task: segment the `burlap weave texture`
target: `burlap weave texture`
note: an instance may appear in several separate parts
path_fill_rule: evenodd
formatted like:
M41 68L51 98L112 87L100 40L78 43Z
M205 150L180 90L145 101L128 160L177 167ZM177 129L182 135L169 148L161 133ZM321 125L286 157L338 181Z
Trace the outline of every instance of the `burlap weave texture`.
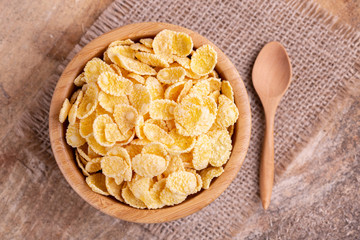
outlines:
M247 88L251 104L252 118L252 135L247 157L236 179L218 199L201 211L183 219L168 223L143 225L142 229L161 239L192 239L209 238L213 239L233 237L233 231L247 219L260 204L258 193L258 170L264 126L264 118L260 102L251 83L251 72L254 61L262 46L270 41L280 41L288 51L293 67L293 77L291 85L280 105L277 112L275 126L275 149L277 176L281 175L291 161L293 154L307 139L316 128L319 115L325 111L337 94L343 90L347 81L355 72L353 66L359 56L359 35L344 27L337 29L333 18L322 14L313 3L293 1L288 3L279 0L271 1L256 0L252 1L166 1L157 0L135 1L130 0L126 1L116 0L100 17L86 33L61 67L53 81L48 84L53 88L62 70L74 54L90 41L101 34L117 27L136 22L157 21L180 25L195 31L206 37L213 42L227 55L237 68ZM47 134L47 119L44 113L44 117L38 124L39 139L45 139L42 143L44 149L50 149Z

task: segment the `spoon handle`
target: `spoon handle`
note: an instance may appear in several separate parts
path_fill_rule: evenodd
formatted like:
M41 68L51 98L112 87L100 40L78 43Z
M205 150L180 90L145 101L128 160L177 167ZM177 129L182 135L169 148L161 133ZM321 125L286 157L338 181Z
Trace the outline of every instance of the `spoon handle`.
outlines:
M266 126L265 137L264 139L262 153L260 165L260 195L263 207L266 211L270 203L273 185L274 179L274 138L273 134L274 126L274 114L264 114L268 116L266 116Z

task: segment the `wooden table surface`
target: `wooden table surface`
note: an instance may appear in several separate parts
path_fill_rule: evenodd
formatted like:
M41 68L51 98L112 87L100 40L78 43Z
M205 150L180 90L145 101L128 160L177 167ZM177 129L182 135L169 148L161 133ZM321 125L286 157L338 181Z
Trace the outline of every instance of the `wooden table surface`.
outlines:
M92 24L106 7L110 4L113 0L92 1L84 0L56 0L48 1L36 0L32 1L16 0L8 1L2 0L0 4L0 55L2 59L0 66L0 142L11 141L12 134L14 134L13 127L17 122L26 108L31 104L41 84L49 78L56 68L66 57L83 34ZM24 206L12 205L12 202L2 202L6 197L7 192L13 191L13 188L5 187L0 194L0 217L5 221L0 222L0 238L12 238L9 236L24 236L41 238L41 228L46 231L47 224L42 223L35 226L39 230L36 235L30 235L29 231L28 222L21 221L26 214L37 214L24 212L20 209ZM360 0L315 0L326 10L354 28L360 31ZM5 181L35 181L23 178L23 172L28 168L15 153L10 154L0 147L0 169L2 168L0 179L0 185L4 186ZM350 121L347 127L357 126L356 121L359 117L359 111L343 111L339 110L339 114L344 114ZM344 142L351 141L359 141L358 131L350 131L342 137ZM349 106L359 110L360 104L358 100L354 100ZM56 236L66 238L66 230L63 234L60 229L52 230L57 231ZM10 205L10 212L4 209L2 204ZM36 194L27 201L36 201ZM333 131L344 131L344 128L338 128ZM353 148L349 151L355 151L359 148ZM65 212L67 206L62 206ZM85 231L86 227L78 230ZM57 175L57 179L63 177ZM325 142L317 144L328 144ZM20 164L16 164L19 160ZM13 169L16 165L17 169Z

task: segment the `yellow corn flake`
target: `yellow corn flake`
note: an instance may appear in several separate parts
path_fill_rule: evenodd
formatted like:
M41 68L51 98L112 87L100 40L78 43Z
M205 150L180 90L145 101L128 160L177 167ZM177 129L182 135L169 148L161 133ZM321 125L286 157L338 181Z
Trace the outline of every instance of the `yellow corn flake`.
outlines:
M155 183L154 184L150 190L150 196L152 201L146 204L149 209L157 209L163 207L165 204L161 201L160 197L160 193L162 192L166 185L166 179L162 179Z
M107 188L108 193L114 197L121 202L124 202L124 200L121 195L121 191L123 186L123 184L116 184L115 179L110 177L106 177L105 180L106 190Z
M160 192L160 198L161 202L165 204L165 205L172 206L178 204L182 202L186 199L187 195L182 194L178 194L173 192L166 187Z
M175 121L173 120L166 120L165 122L168 129L170 131L176 128Z
M96 140L100 145L106 147L110 147L114 145L115 143L116 142L111 142L106 139L105 132L106 125L109 124L113 123L113 119L108 115L107 114L103 114L96 117L93 124L93 133Z
M79 87L83 86L87 81L86 82L85 73L83 72L77 76L74 81L74 84Z
M184 88L185 82L178 82L169 86L165 91L164 96L165 98L173 101L177 101L179 95L183 88Z
M210 186L211 181L216 177L219 177L224 171L222 167L208 167L200 172L200 174L203 184L202 188L204 189L208 189Z
M126 146L125 147L125 148L127 151L131 159L137 155L141 153L143 146L141 145L136 145L132 143Z
M114 145L113 147L108 150L107 155L112 156L116 156L120 157L126 161L127 167L124 173L124 180L126 181L130 181L132 177L132 170L131 159L129 154L127 150L119 145Z
M85 160L82 162L85 162L85 164L90 161L91 161L91 159L88 155L88 154L85 153L83 149L88 147L85 145L80 146L82 147L77 147L76 151L79 155L81 158L81 159Z
M221 90L222 94L227 97L233 102L234 102L234 93L229 81L222 81Z
M231 138L234 132L234 125L232 125L227 128L227 129L230 136Z
M69 124L66 133L66 140L69 145L75 148L78 147L82 146L86 141L80 134L79 131L79 124L80 123L76 122L73 124Z
M70 104L74 104L78 96L82 90L80 89L79 89L75 91L72 95L70 99Z
M100 91L98 101L99 101L99 105L108 112L111 113L115 112L114 111L114 107L119 104L129 104L129 101L126 95L114 96L106 93L102 91Z
M95 110L96 117L97 116L105 114L110 114L111 116L111 113L106 110L101 106L99 105L101 104L98 104Z
M113 72L112 68L107 64L105 62L98 58L94 58L88 62L85 67L84 70L85 80L86 78L87 83L96 83L98 79L99 76L104 72Z
M160 56L147 52L137 52L135 55L138 60L148 65L155 67L163 67L161 68L169 67L169 65L167 61Z
M170 100L164 99L159 99L151 102L149 109L150 117L153 119L167 120L171 120L174 119L174 109L176 106L177 105L176 102Z
M136 135L139 139L143 139L146 138L143 131L144 123L144 119L142 115L139 115L136 120L135 123L135 131Z
M146 80L145 86L148 90L150 94L152 100L161 99L165 98L164 97L164 89L159 80L153 77L148 77Z
M172 53L181 57L184 57L190 54L193 48L193 42L191 38L188 34L182 32L178 32L174 34L174 35L172 47Z
M114 72L115 73L120 76L123 76L123 72L119 66L115 64L110 64L110 66Z
M189 153L183 153L179 155L179 156L182 161L184 165L184 167L189 168L195 169L194 168L192 163L193 159L193 153L191 152L187 152Z
M210 97L216 102L214 103L218 103L218 99L220 95L220 91L216 90L218 91L214 91L208 95L210 96L208 97Z
M114 73L108 72L104 72L99 76L98 80L98 84L101 90L106 93L115 96L119 96L128 94L131 91L133 83L129 80L125 78Z
M168 154L165 148L162 144L158 143L151 143L144 146L141 152L143 154L153 154L162 157L166 160L168 160Z
M59 119L60 123L64 123L68 115L69 111L71 107L71 105L68 99L66 98L63 103L62 106L62 107L59 114Z
M209 73L209 78L219 78L219 76L217 72L215 71L217 70L214 70Z
M156 71L148 65L141 62L137 60L130 58L128 58L118 54L111 56L109 54L109 57L113 62L117 64L121 67L130 72L132 72L141 75L156 75Z
M149 177L151 178L156 176L162 173L166 170L167 165L167 161L164 158L154 154L143 154L141 153L132 158L132 166L134 171L138 174L143 177Z
M208 137L208 136L203 134L199 136L194 147L193 154L192 164L195 170L201 170L207 167L212 154L213 147L214 147L211 141L212 139Z
M170 160L166 169L162 174L166 177L168 177L171 173L179 171L184 171L185 169L184 163L181 156L179 155L173 155Z
M157 142L164 144L174 144L174 139L164 130L158 126L157 125L146 122L143 130L145 135L150 141Z
M177 102L180 103L183 99L189 92L193 85L193 84L192 80L188 80L184 85L184 86L179 95L177 99Z
M170 68L165 68L160 70L157 74L157 79L161 82L167 84L172 84L174 83L183 81L185 76L186 72L183 67L168 67Z
M105 126L105 131L104 129L105 134L105 138L107 141L112 143L118 141L120 138L121 140L122 135L119 130L117 124L113 123L107 123Z
M209 109L209 111L212 116L211 115L212 119L210 122L212 126L213 122L214 123L216 115L217 115L217 105L214 99L210 97L206 97L204 98L203 99L203 106Z
M220 130L216 130L208 132L207 134L211 139L212 145L212 153L209 162L212 166L217 167L224 165L228 160L230 156L232 148L232 143L231 138L227 130L222 130L218 129Z
M125 202L131 206L135 208L142 209L146 208L146 205L140 200L135 197L127 185L125 185L125 186L122 190L122 196Z
M146 206L149 207L148 206L152 201L153 200L150 194L150 188L151 188L153 184L153 180L151 178L147 178L141 177L138 175L137 175L130 181L132 182L128 182L128 185L131 191L137 199L138 199L145 203Z
M183 68L188 69L190 69L190 65L191 61L188 57L182 57L176 56L174 55L173 57L174 61L175 61L180 64Z
M130 73L125 76L131 80L135 80L132 82L135 84L142 83L140 84L145 84L145 78L139 75L139 74L134 73Z
M144 146L150 143L151 143L151 141L147 139L134 139L131 143L138 146Z
M175 122L178 133L185 136L197 136L208 131L214 121L214 117L206 106L202 106L205 104L201 98L194 96L187 96L181 103L177 105L174 111Z
M209 81L210 87L210 91L211 93L215 91L220 91L221 89L221 79L213 77L212 77L205 80Z
M201 78L201 75L199 75L194 72L190 69L185 69L186 73L186 77L188 77L190 79L197 80Z
M85 167L86 171L90 173L94 173L100 171L101 169L101 158L99 157L100 158L95 158L90 161L86 163Z
M75 154L76 161L78 166L81 170L83 174L83 175L87 176L91 176L90 175L88 171L87 172L84 166L84 164L81 160L81 158L77 152Z
M102 157L101 162L101 166L102 172L105 176L112 177L118 177L123 176L128 167L127 163L126 163L125 159L122 158L118 156L105 156L107 157Z
M87 154L89 157L89 158L93 159L91 158L96 158L102 156L98 154L89 146L91 145L88 145L88 149Z
M120 104L115 106L114 113L113 115L116 122L120 130L120 132L124 134L135 127L135 121L138 115L137 110L133 107L129 105L125 104Z
M151 96L147 88L144 86L140 84L135 84L131 93L129 96L129 99L131 104L138 112L138 114L143 115L147 113L149 109L149 107L151 100Z
M153 39L151 38L146 38L138 40L141 42L139 43L141 43L147 47L150 48L152 48Z
M174 153L172 154L177 154L190 152L193 148L195 144L196 140L194 137L184 136L178 133L177 133L176 129L172 129L169 134L174 140L174 144L170 145L171 144L166 145L169 152Z
M120 139L117 140L119 141L115 144L121 145L119 146L123 146L129 144L132 140L133 142L133 140L135 136L135 131L136 130L132 129L130 130L124 134L122 134Z
M106 196L110 194L107 191L105 181L105 176L101 173L97 173L91 175L86 178L86 182L91 189L95 192Z
M196 187L192 193L190 194L194 194L200 191L203 186L203 182L201 176L195 171L197 170L191 169L186 169L186 171L188 171L194 174L195 176L197 181L196 182Z
M96 84L94 83L90 83L92 84L88 84L88 87L78 107L77 113L77 117L80 119L83 119L88 117L96 109L98 102L98 98L99 90Z
M190 90L188 94L190 95L194 95L199 97L203 97L207 96L210 92L210 85L209 81L205 80L200 80L202 81L198 81Z
M197 184L197 180L195 175L189 172L185 171L180 171L172 173L167 177L166 182L166 186L171 192L179 194L183 194L187 195L191 193L195 190Z
M82 137L85 138L89 136L89 135L93 133L93 123L97 115L96 116L96 111L89 115L89 116L85 118L80 120L79 128L79 132Z
M124 40L118 40L114 41L109 44L109 48L111 47L125 45L130 45L134 43L131 39L128 39Z
M168 132L169 129L168 128L166 122L162 120L153 119L149 119L144 122L147 123L154 124L158 126L165 131Z
M68 114L68 119L70 124L76 123L75 122L77 117L77 113L78 107L80 103L82 100L83 96L83 92L81 91L80 91L77 98L75 102L70 109L70 110Z
M131 49L132 49L139 52L153 53L153 50L151 48L147 47L143 44L139 43L135 43L131 45L130 44Z
M135 52L130 46L122 45L120 46L116 46L108 48L106 52L107 52L107 56L108 56L110 60L112 58L110 57L118 54L121 55L125 57L132 58L134 59L135 57Z
M239 114L239 112L234 102L229 99L229 98L222 94L222 95L219 96L218 101L219 102L217 115L215 123L220 128L226 128L233 124L237 121Z
M152 44L155 54L160 55L171 55L173 52L173 45L175 34L175 32L170 30L166 30L166 29L158 33L155 37Z
M195 73L201 76L207 75L208 74L214 70L217 60L217 54L213 47L209 45L203 45L195 51L196 52L192 55L191 62L191 70Z
M86 140L88 144L94 152L100 155L105 155L107 151L107 148L99 144L96 140L93 134L90 134L90 135L86 137Z

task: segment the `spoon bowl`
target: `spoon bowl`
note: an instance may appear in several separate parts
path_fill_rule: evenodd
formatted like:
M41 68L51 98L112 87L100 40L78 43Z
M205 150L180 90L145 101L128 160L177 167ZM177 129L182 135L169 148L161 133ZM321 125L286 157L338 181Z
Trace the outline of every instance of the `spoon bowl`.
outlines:
M284 95L290 84L292 75L292 67L287 53L284 47L278 42L271 42L266 44L260 52L255 62L252 74L253 84L257 93L258 93L264 109L266 121L266 128L260 165L260 195L264 209L267 209L270 203L271 196L274 178L274 141L273 137L274 125L274 120L277 107L283 95Z

